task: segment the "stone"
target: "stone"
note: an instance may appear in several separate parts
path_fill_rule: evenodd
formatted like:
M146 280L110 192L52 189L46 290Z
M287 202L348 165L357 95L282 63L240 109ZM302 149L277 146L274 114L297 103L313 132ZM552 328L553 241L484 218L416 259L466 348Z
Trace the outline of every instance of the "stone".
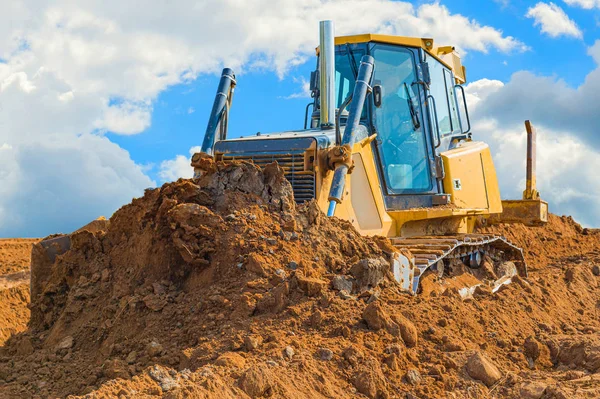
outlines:
M152 379L156 381L164 392L167 392L180 386L177 382L166 369L157 365L153 365L148 372L148 374Z
M546 389L547 385L539 382L524 382L521 387L519 393L521 399L539 399L543 396Z
M231 368L238 368L240 369L244 367L246 362L245 358L237 353L233 352L227 352L219 356L215 361L215 365L220 366Z
M326 348L320 348L318 351L319 358L322 360L327 361L331 360L333 357L333 353L330 349Z
M389 397L388 388L385 378L378 364L369 363L365 365L365 367L356 374L354 378L353 383L357 391L371 399L383 399Z
M247 351L251 351L255 350L261 346L263 341L262 337L259 335L250 335L245 337L244 341L244 345Z
M369 329L377 331L387 327L391 320L387 314L383 309L379 302L373 302L366 307L362 313L362 317L366 322Z
M368 259L364 259L352 266L350 273L356 280L358 291L363 291L377 287L386 277L390 272L390 264L383 258L376 258L374 259L370 258Z
M135 351L131 351L126 358L126 362L129 364L134 364L137 358L137 352Z
M405 344L409 349L416 346L418 342L418 333L417 329L413 323L409 320L403 316L399 315L394 315L392 318L394 322L399 326L400 334Z
M71 336L67 336L61 340L56 347L56 351L57 350L69 349L73 347L74 341L73 337Z
M17 355L22 356L26 356L30 355L34 353L34 348L32 344L31 339L28 337L24 337L17 341L16 350Z
M502 378L502 375L498 369L486 356L479 352L475 352L467 361L466 368L467 374L474 379L483 382L488 388Z
M296 270L298 267L298 263L294 261L291 261L290 263L289 261L288 268L292 270Z
M148 356L152 357L157 356L161 354L163 350L163 346L159 343L155 341L151 341L146 347L146 351L148 355Z
M404 376L405 381L409 384L414 385L416 386L422 382L422 378L420 373L418 370L414 369L409 369Z
M288 359L292 359L295 353L294 349L290 346L287 346L284 350L283 352L284 356L288 358Z
M295 277L297 278L298 285L302 291L303 291L310 297L316 297L320 295L325 289L328 284L324 281L316 278L306 277L303 275L299 274Z
M270 396L274 385L273 378L270 371L266 366L256 365L249 368L239 380L239 386L246 394L252 398L266 397Z
M600 276L600 266L598 265L594 265L591 270L594 275L596 276Z
M332 280L332 284L334 289L338 291L345 291L349 293L352 292L353 284L352 279L346 276L338 275L336 275Z

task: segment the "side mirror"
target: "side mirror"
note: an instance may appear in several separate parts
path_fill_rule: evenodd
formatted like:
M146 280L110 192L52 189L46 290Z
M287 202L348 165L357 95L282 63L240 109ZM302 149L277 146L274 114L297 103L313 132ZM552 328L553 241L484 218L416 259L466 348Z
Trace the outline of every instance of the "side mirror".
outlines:
M377 108L381 107L382 103L382 86L378 84L372 87L372 95L373 93L374 104Z

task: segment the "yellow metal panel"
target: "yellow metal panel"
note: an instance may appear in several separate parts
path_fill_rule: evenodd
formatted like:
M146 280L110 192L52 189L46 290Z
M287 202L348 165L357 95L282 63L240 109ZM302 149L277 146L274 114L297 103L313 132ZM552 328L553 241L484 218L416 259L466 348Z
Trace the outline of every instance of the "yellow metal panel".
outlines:
M445 192L451 195L452 204L462 209L484 209L491 213L502 213L502 207L497 178L490 151L488 145L482 142L466 142L460 147L445 152L441 154L444 163L445 177L443 182Z
M347 43L351 44L372 42L421 48L426 51L429 55L433 57L442 63L448 68L452 69L459 83L465 83L466 77L460 59L452 46L445 46L434 49L434 40L430 38L418 38L388 35L374 34L358 34L360 35L342 36L335 38L335 45L342 45ZM317 47L317 55L319 51ZM441 55L448 55L443 57Z
M433 39L427 38L418 38L398 36L375 34L359 34L361 35L341 36L335 38L335 45L342 45L347 43L352 44L358 43L375 42L413 47L419 47L428 50L433 50Z

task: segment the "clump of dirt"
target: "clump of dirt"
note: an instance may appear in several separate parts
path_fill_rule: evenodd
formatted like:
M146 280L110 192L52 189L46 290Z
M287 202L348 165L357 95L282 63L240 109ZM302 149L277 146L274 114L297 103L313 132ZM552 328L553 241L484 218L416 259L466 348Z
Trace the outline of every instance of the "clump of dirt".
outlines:
M389 273L389 257L394 250L386 239L361 237L348 222L325 217L312 202L296 208L290 186L276 164L262 170L250 164L208 164L205 175L197 181L181 180L150 191L119 210L99 228L79 231L69 236L70 249L51 257L36 247L29 330L12 337L0 351L0 396L9 398L84 395L90 398L137 397L272 398L551 398L598 397L600 360L599 277L600 255L594 249L600 241L594 231L577 231L568 220L552 217L550 225L543 228L523 228L511 237L519 245L529 249L530 274L496 290L477 289L472 299L463 300L456 290L432 291L427 295L411 296L402 292ZM575 231L566 242L552 241L547 249L540 239L561 231ZM510 237L507 226L496 226L496 230Z
M29 302L29 286L25 282L5 289L0 289L0 345L3 345L6 340L12 335L26 330L30 312L27 306Z

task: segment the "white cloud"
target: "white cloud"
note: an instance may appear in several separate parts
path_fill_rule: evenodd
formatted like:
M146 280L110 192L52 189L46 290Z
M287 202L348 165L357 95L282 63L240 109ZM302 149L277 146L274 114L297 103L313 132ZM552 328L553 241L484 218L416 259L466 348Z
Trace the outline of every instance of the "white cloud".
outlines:
M600 168L600 152L578 137L576 129L567 129L557 126L548 120L534 115L530 118L538 130L537 143L537 177L538 187L543 199L547 200L553 213L572 215L580 222L590 226L600 226L600 203L597 199L600 195L600 182L597 178L597 172ZM500 100L509 104L513 98L509 93L516 77L507 86L498 81L482 80L471 83L466 88L473 124L474 139L487 141L492 149L503 199L520 199L525 183L526 135L523 123L527 113L534 107L548 108L547 113L568 111L555 109L552 104L548 104L543 101L534 102L519 115L522 119L506 117L505 111L490 113L489 109L498 105ZM528 93L529 87L521 87L522 102L532 101ZM511 110L521 109L522 103L510 105Z
M574 21L569 18L562 8L553 3L548 3L539 2L535 6L528 9L526 17L534 19L534 26L540 26L541 32L547 34L551 37L567 36L568 37L582 38L583 34Z
M600 8L600 0L564 0L565 3L571 6L578 6L585 9Z
M193 175L193 169L190 165L191 157L182 155L178 155L173 159L163 161L160 165L159 176L161 180L167 182L174 181L180 178L191 178ZM201 148L200 146L194 146L189 150L189 154L192 155L197 152L200 152Z
M282 98L286 99L309 98L311 98L310 83L310 82L303 77L299 77L301 78L293 78L294 83L296 83L300 85L300 91L297 92L284 97Z
M85 2L23 0L2 2L0 14L0 158L0 235L43 234L75 228L101 213L107 216L121 204L142 193L144 188L154 184L128 154L101 134L107 131L126 135L139 134L150 126L154 101L161 92L172 85L191 81L201 74L217 73L226 64L241 74L251 69L267 69L283 76L289 69L313 56L318 39L318 21L327 18L335 19L338 34L369 32L434 37L439 44L452 44L464 51L523 51L525 44L495 29L451 12L437 2L416 7L407 2L383 0L254 0L250 1L228 0L182 1L177 4L139 1L89 0ZM191 174L186 156L162 163L160 170L161 180Z

